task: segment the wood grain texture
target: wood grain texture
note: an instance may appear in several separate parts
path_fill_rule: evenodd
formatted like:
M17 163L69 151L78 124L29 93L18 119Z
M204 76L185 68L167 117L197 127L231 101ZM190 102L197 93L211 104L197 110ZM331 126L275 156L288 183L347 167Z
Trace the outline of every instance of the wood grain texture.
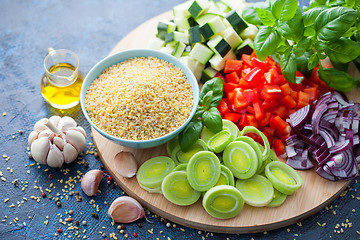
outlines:
M124 178L117 174L114 168L113 160L116 154L121 151L128 151L133 153L139 164L152 157L163 155L167 155L165 145L158 147L144 150L126 148L107 140L92 128L93 138L98 149L102 162L110 174L124 191L129 195L135 198L145 207L155 213L176 223L201 230L223 233L250 233L270 230L286 226L297 222L319 211L338 197L343 190L349 185L350 181L330 182L318 176L314 170L304 171L299 172L303 179L303 184L302 188L292 195L288 197L282 206L275 208L257 208L245 205L240 214L234 218L226 220L221 220L211 217L203 208L200 200L196 203L190 206L182 207L172 204L159 194L152 194L140 188L135 177L128 179ZM117 44L111 52L111 54L127 49L140 48L146 48L148 40L155 35L157 24L159 20L168 19L172 16L170 11L148 20L130 33ZM350 97L355 100L359 100L357 94L351 93Z

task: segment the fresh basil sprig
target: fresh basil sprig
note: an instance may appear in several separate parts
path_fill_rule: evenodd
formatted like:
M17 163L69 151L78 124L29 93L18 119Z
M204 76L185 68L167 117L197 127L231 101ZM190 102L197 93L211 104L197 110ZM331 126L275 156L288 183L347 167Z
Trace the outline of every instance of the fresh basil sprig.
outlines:
M199 104L196 110L195 114L193 118L185 128L179 135L179 144L182 151L185 152L189 150L189 149L197 140L199 138L204 126L213 132L216 133L222 130L222 120L221 115L217 108L223 96L223 80L216 77L207 81L206 81L201 90L199 97L200 97Z
M296 77L296 71L299 70L306 76L310 73L312 69L319 65L319 77L331 87L340 91L350 91L357 85L355 80L343 71L349 62L354 61L360 61L360 5L359 1L344 1L310 0L310 8L305 8L301 11L298 1L290 0L269 0L261 5L253 5L246 8L243 12L244 19L254 24L259 26L259 31L254 40L254 44L256 55L260 60L264 60L267 56L271 55L280 60L280 64L283 75L289 82L296 83L300 83L303 79ZM320 59L324 59L328 57L336 69L328 70L322 68ZM249 16L248 11L257 16Z

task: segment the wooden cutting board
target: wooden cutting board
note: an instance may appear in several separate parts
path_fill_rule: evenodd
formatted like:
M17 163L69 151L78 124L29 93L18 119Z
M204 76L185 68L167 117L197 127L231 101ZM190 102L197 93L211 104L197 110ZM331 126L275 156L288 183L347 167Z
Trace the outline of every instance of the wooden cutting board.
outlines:
M283 227L297 222L319 211L329 204L343 192L351 181L342 181L334 182L328 181L318 176L314 170L304 171L298 171L303 179L303 187L291 196L288 197L282 206L275 208L267 208L269 207L258 208L245 205L240 214L234 218L226 220L222 220L211 217L203 208L200 200L191 206L183 207L172 204L159 194L152 194L140 188L135 177L128 179L122 177L116 173L113 162L114 156L121 151L128 151L133 153L140 164L150 158L162 155L167 156L165 145L154 148L141 150L126 148L112 142L103 137L92 128L93 138L98 149L100 157L104 165L110 174L120 187L129 195L135 198L145 207L155 213L173 222L193 228L212 232L227 233L250 233L270 230ZM149 20L141 25L131 32L116 45L110 54L123 50L137 48L146 48L149 39L155 35L158 21L172 18L172 12L167 12ZM359 102L359 97L352 91L350 98Z

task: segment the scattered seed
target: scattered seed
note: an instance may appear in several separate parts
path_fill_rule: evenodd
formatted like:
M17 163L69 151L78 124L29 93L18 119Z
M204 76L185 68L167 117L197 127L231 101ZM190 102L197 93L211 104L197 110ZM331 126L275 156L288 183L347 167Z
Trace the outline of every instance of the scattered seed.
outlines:
M52 180L54 178L53 174L49 174L48 178Z
M43 192L42 195L43 198L47 198L45 197L47 196L45 192Z
M126 225L125 224L121 224L121 229L125 230L126 229Z
M87 162L85 162L84 165L87 169L89 167L89 163Z
M118 225L117 228L119 230L121 230L121 225Z
M166 227L170 227L172 225L169 223L170 222L166 223Z
M142 222L141 224L140 222L138 225L139 228L142 228L143 226Z
M71 190L69 193L70 196L73 196L74 194L73 190L72 192Z
M78 221L76 221L76 225L79 226L80 224L80 222Z
M67 221L68 222L72 222L74 220L72 218L68 218Z
M79 191L75 191L75 195L79 195Z
M135 231L133 234L134 237L137 237L138 235Z
M106 233L103 233L102 236L104 238L106 238Z
M5 112L3 112L2 115L5 116L8 114Z
M59 201L57 201L56 205L59 207L61 207L61 202Z
M70 209L69 214L73 214L73 210L71 210Z
M83 221L82 224L83 225L85 226L87 223L86 221Z

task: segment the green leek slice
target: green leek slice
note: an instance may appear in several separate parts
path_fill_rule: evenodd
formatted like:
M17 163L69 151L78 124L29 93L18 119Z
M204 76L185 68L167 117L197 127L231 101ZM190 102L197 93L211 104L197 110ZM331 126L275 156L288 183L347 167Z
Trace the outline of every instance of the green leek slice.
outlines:
M266 165L265 170L265 174L268 179L269 179L273 186L275 188L280 192L287 195L291 195L292 194L302 186L302 179L300 175L291 167L284 163L279 161L273 161Z
M200 191L207 191L216 184L220 176L221 165L219 160L217 156L213 152L207 151L202 151L197 153L191 158L189 162L186 170L189 183L195 190Z
M185 171L186 173L187 163L183 163L178 165L172 170L175 171Z
M161 194L162 193L161 186L159 187L153 188L149 188L143 185L139 182L138 182L140 187L150 193L157 193Z
M190 185L188 181L186 172L182 171L176 171L167 175L164 179L162 183L161 188L163 194L166 199L173 203L177 205L184 206L190 205L196 202L200 197L201 193L193 189Z
M258 161L256 153L254 149L247 143L240 141L234 141L228 145L225 149L223 153L223 157L224 165L228 167L232 172L234 176L240 179L246 179L252 177L255 173L258 167Z
M261 168L262 165L264 160L262 155L262 151L260 149L258 144L255 140L250 137L246 136L240 136L236 138L235 141L242 141L248 143L254 150L257 156L258 160L258 171L260 167Z
M202 203L205 210L212 216L216 218L222 219L226 219L234 217L239 214L242 209L244 204L244 200L239 190L232 186L222 185L220 186L216 186L207 191L204 196Z
M261 131L256 128L252 126L247 126L243 128L243 129L239 134L239 136L244 136L249 133L255 133L259 135L262 138L264 145L265 148L262 154L263 158L264 159L268 159L270 152L270 144L267 138Z
M254 175L252 178L248 179L238 179L236 182L236 187L240 192L244 199L247 204L256 207L261 207L266 206L272 201L274 193L274 191L273 187L271 183L266 177L259 175Z
M221 131L217 133L208 140L207 144L209 149L212 151L216 153L219 153L223 151L228 144L234 140L234 139L230 131L226 130L221 130Z
M206 144L202 139L198 139L189 149L187 152L184 152L179 149L176 154L176 159L181 163L188 163L191 157L196 153L200 151L206 151L208 148Z
M204 126L200 136L201 139L207 143L210 138L216 134L214 133L205 126Z
M175 153L174 152L179 145L179 141L177 135L176 137L169 141L168 141L166 146L168 155L173 158L174 162L175 160L176 165L178 165L177 160L172 157Z
M226 119L222 119L223 124L223 128L224 130L228 130L231 134L233 137L234 140L238 135L240 131L239 130L239 129L236 124L231 121Z
M278 161L276 153L271 149L270 150L269 158L267 159L263 162L261 167L257 170L256 174L262 174L264 175L265 168L267 164L273 161ZM261 152L265 151L264 150L264 147L259 143L257 143L259 147Z
M148 160L142 164L139 168L137 173L137 177L138 183L147 188L154 189L160 187L163 180L170 172L172 172L175 166L175 162L170 158L165 156L158 156L160 157L155 157Z
M215 185L215 186L224 185L234 186L235 184L234 178L233 174L229 168L223 165L221 165L220 175L219 179Z
M274 190L274 195L272 201L266 206L269 207L277 207L283 204L285 201L287 197L288 196L284 194L275 189Z

